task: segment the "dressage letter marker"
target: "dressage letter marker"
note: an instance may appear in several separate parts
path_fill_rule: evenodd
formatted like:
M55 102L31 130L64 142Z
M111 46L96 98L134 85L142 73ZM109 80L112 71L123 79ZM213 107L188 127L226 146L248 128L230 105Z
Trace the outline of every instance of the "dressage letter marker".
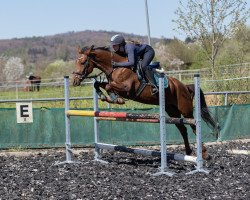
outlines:
M32 123L33 121L32 102L31 104L31 102L27 103L28 102L24 103L16 103L16 111L17 119L17 123Z

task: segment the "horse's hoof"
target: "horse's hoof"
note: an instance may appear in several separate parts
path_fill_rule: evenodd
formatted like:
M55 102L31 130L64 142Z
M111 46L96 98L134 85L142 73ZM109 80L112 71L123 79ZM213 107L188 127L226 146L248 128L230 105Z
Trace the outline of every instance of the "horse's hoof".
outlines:
M203 151L202 154L202 158L205 160L210 160L211 158L211 156L209 155L207 151Z
M203 159L208 161L212 159L212 156L208 155L204 156L205 157L202 156Z
M125 103L124 99L120 98L117 98L117 104L125 104Z
M101 101L106 101L107 99L108 98L104 95L101 95L100 97Z
M109 96L105 98L107 99L104 101L107 101L109 103L116 103L113 101L112 100Z

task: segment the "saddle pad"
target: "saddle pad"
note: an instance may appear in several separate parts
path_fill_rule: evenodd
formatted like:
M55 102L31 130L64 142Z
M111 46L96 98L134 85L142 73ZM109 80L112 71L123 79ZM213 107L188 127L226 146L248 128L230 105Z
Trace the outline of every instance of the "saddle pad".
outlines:
M154 77L158 87L159 87L159 76L161 76L157 73L154 73ZM166 75L164 77L164 88L167 88L168 86L168 79Z

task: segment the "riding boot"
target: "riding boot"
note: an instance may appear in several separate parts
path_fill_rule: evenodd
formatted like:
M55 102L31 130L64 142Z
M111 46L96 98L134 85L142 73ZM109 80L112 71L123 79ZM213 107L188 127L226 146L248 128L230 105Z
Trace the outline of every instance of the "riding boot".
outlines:
M155 94L159 91L157 85L157 84L154 77L153 73L147 69L146 68L145 73L147 78L150 84L151 82L152 86L152 93Z

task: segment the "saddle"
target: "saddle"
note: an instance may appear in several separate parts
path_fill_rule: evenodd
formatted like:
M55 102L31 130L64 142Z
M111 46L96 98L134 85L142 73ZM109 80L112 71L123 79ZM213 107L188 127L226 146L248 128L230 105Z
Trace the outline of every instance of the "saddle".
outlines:
M158 80L157 73L154 73L154 69L153 71L152 69L160 68L160 66L159 62L155 62L151 63L150 64L147 68L145 74L144 71L142 68L142 62L143 61L139 60L137 66L133 69L134 71L137 75L138 79L140 83L139 87L136 92L136 96L138 96L144 89L146 85L151 85L152 87L152 95L159 93L157 88L159 84L158 85Z
M148 82L146 77L142 69L142 60L139 60L136 67L133 68L133 70L137 75L139 81L145 80L145 82ZM160 67L160 62L153 62L149 64L149 68L154 69L159 69ZM154 73L155 75L154 70L151 70L150 71L153 75Z

